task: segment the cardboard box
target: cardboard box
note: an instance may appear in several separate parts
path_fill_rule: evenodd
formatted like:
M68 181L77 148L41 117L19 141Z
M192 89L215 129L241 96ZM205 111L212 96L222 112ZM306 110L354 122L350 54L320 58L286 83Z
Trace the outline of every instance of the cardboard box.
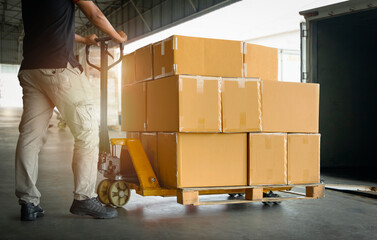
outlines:
M263 80L269 80L278 81L278 50L275 48L267 47L254 44L244 43L244 53L243 57L244 61L244 77L248 77L259 78Z
M222 104L223 132L281 132L318 133L319 109L319 85L317 84L267 81L263 81L247 78L234 79L222 78Z
M299 184L320 183L320 134L288 134L288 184Z
M318 133L319 121L319 84L307 83L279 82L269 81L262 81L261 89L262 103L262 131L267 132L282 132L313 133Z
M259 79L230 78L222 78L222 112L223 132L252 132L261 131L261 118L260 83Z
M162 41L153 44L153 59L154 77L155 79L173 75L186 74L206 76L238 77L242 77L243 65L243 43L239 41L199 38L174 35Z
M147 131L183 132L221 132L221 105L220 78L181 75L177 76L173 76L147 82Z
M146 125L146 83L136 83L136 84L125 86L122 92L122 102L121 131L145 131Z
M160 171L160 182L162 186L175 188L190 187L230 186L245 186L247 183L247 134L221 134L199 133L158 133L158 163Z
M122 60L122 86L129 85L135 83L135 52L132 52L132 53L125 55Z
M142 132L140 135L140 139L145 152L154 171L156 175L157 179L159 179L159 170L157 162L157 133L155 132Z
M287 134L283 133L249 133L249 151L248 162L249 166L248 183L250 185L264 185L287 184Z
M152 44L151 44L144 47L140 48L135 51L135 64L136 68L135 73L135 78L136 82L138 82L148 80L152 80L153 78L153 49Z

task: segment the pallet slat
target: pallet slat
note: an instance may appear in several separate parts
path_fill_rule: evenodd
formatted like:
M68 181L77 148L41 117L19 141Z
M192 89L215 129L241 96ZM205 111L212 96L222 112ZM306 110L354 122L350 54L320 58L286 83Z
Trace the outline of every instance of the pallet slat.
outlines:
M307 192L302 193L291 191L282 191L280 192L289 194L297 196L293 197L289 197L269 198L263 197L263 190L268 189L281 188L282 186L286 187L288 185L281 185L256 186L229 187L195 188L188 188L178 189L177 194L177 202L184 205L206 205L229 204L245 203L256 202L277 202L289 200L294 200L315 199L324 197L324 184L309 184L307 185L290 185L290 187L304 186ZM199 192L202 191L220 190L224 191L229 190L230 192L235 189L245 189L245 199L237 199L218 201L199 201Z

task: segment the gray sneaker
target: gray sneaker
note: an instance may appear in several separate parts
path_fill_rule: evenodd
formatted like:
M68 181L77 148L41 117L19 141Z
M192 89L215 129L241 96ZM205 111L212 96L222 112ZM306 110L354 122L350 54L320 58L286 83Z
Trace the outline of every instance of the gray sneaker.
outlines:
M96 199L98 198L90 198L92 199L82 200L74 200L70 209L70 213L82 216L87 215L100 219L105 219L114 218L118 216L116 209L109 207L105 207Z

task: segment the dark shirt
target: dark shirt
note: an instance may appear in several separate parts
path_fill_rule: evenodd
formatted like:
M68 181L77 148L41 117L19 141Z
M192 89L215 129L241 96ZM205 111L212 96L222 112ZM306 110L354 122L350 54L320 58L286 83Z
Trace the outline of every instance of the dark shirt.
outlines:
M74 55L74 43L75 31L74 27L75 23L74 18L75 15L74 4L71 0L22 0L22 14L25 36L23 42L23 54L24 58L21 65L21 69L56 68L66 68L68 61L74 68L80 65L77 61Z

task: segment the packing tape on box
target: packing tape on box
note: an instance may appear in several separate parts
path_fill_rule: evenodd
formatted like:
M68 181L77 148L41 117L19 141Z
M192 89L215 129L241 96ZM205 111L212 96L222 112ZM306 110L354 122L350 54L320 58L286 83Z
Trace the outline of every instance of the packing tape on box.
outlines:
M257 83L258 99L258 112L259 120L258 118L259 122L259 131L263 131L262 116L263 112L262 111L262 98L261 96L262 92L262 88L261 83L259 80Z
M172 50L178 50L178 37L174 37L173 40L172 46Z
M218 115L218 128L220 131L221 132L223 131L222 114L222 95L221 91L222 87L222 82L220 76L218 79L217 77L218 89L218 110L219 108Z
M161 55L164 56L165 54L165 45L164 40L161 44Z
M178 86L179 90L179 92L182 92L183 88L183 82L182 78L179 78Z
M249 45L245 42L244 41L243 50L243 54L247 54L247 45Z
M197 76L197 93L199 94L203 94L204 90L204 81L203 77L199 76Z
M244 54L244 46L243 42L239 43L241 44L241 54Z
M243 66L243 77L247 77L247 63L244 63Z
M288 138L287 134L285 134L284 139L284 152L285 150L284 159L284 179L288 179L288 166L287 168L288 164ZM287 183L289 184L288 181Z
M240 128L246 128L246 112L241 112L240 115Z
M200 129L204 129L205 127L205 118L198 118L198 124L197 128Z
M238 78L237 84L238 82L238 88L245 88L245 82L246 82L245 78Z

